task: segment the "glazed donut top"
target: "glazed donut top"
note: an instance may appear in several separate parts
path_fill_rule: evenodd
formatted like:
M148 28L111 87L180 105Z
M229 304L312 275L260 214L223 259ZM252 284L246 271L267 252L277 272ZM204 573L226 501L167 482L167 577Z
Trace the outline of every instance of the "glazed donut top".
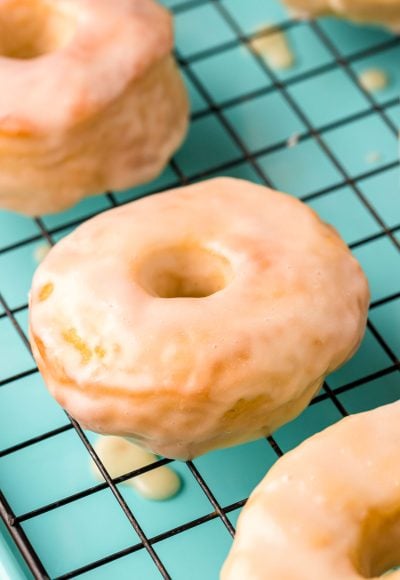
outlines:
M151 0L0 0L0 135L35 135L53 129L62 129L83 121L115 99L131 81L143 74L149 67L170 52L173 42L171 18L167 10Z
M398 459L400 443L400 401L368 412L348 417L309 439L277 462L251 495L238 521L237 533L232 550L223 568L221 580L357 580L377 578L390 569L400 565L400 463ZM400 580L400 570L388 576L388 580Z
M368 299L367 282L357 262L334 230L319 220L314 212L294 198L242 180L219 178L142 199L93 218L55 246L36 271L31 292L30 328L40 365L52 392L55 384L68 385L68 403L84 394L103 416L101 431L117 434L133 434L127 415L112 408L123 402L139 415L141 410L133 396L151 396L153 406L152 421L166 414L165 406L172 401L175 410L197 397L210 406L210 418L243 398L265 396L266 384L270 385L271 405L283 404L282 415L290 401L298 398L306 386L315 383L349 357L363 336ZM143 424L138 433L151 432L151 425ZM64 403L61 385L58 399Z

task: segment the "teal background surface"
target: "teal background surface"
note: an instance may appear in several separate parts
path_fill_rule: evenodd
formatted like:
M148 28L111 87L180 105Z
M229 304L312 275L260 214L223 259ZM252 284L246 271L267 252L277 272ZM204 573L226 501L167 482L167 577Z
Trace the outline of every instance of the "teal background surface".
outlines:
M117 487L173 580L216 580L232 541L223 513L234 527L246 498L277 459L277 451L287 452L309 436L339 420L346 413L364 411L400 398L400 185L396 126L400 124L400 107L397 100L400 88L400 41L381 29L361 26L334 19L322 19L314 23L294 22L278 0L165 0L175 15L177 53L192 105L192 122L186 141L164 172L153 182L133 189L89 198L69 210L35 220L4 211L0 212L0 487L50 577L74 576L94 580L124 579L153 580L162 576L108 487L93 479L88 453L66 415L47 393L27 346L27 303L37 248L47 243L43 236L44 229L55 243L86 219L115 205L180 185L182 176L189 182L219 175L230 175L273 186L305 201L325 220L339 230L368 275L372 297L368 328L360 349L351 361L328 378L326 385L303 414L274 434L274 443L262 440L199 457L191 464L172 462L184 485L180 494L166 502L150 502L139 497L132 489L118 482ZM295 64L291 69L273 71L252 52L249 42L266 27L280 25L295 56ZM17 580L31 577L4 527L0 524L0 580ZM358 86L355 75L375 66L387 72L390 82L384 90L368 95ZM287 140L296 136L298 143L288 148ZM92 443L97 435L86 434Z

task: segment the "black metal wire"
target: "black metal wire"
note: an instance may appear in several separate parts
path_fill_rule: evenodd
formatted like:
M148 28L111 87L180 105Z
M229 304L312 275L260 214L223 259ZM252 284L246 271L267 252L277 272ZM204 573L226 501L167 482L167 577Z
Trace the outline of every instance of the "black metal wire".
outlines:
M21 523L49 512L60 507L67 505L78 500L89 496L102 490L107 489L108 485L107 481L92 486L64 497L55 501L16 516L16 520ZM151 464L136 469L114 478L110 478L113 484L117 485L133 478L163 466L167 465L173 461L169 459L163 458ZM46 432L47 437L44 437L43 439L54 436L52 432L50 434ZM15 451L7 449L6 455ZM29 444L34 444L40 442L37 440Z
M400 297L400 291L398 292L397 292L374 301L370 304L370 310L374 309L389 302L396 300Z
M266 37L274 34L277 32L284 32L292 28L304 26L304 22L300 20L288 20L266 27L261 30L247 34L243 32L242 37L248 44L257 39ZM187 64L191 64L217 55L237 47L237 38L218 44L210 48L204 49L191 54L181 63L184 68ZM345 61L351 63L379 53L394 47L398 46L398 38L394 37L370 47L365 48L358 51L354 51L351 55L346 56ZM335 64L332 62L329 66L333 69ZM206 0L207 4L213 0Z
M177 174L177 180L168 184L161 191L179 186L190 181L194 181L208 176L216 172L226 172L238 165L242 164L245 160L242 156L238 158L193 175L188 178L177 165L173 159L170 164ZM42 233L28 237L8 245L0 247L0 255L42 240L48 236L52 236L66 231L72 227L76 227L88 219L88 217L70 220L56 227L46 229L46 237ZM346 125L360 118L373 114L375 110L369 109L340 119L319 128L318 132L322 134L326 131L340 127L342 125ZM393 168L400 167L400 160L394 160L390 162L368 170L353 177L351 181L358 182L378 174L384 173ZM334 184L311 193L301 196L300 200L307 201L319 197L348 185L348 180L344 179ZM256 159L267 154L287 148L287 141L285 140L268 147L262 148L253 153L252 156ZM160 188L141 193L138 197L146 197L154 194L160 191ZM314 136L310 133L305 133L298 136L298 141L301 142ZM114 194L108 194L113 201L112 206L123 205L130 202L118 203L116 200ZM397 103L398 99L393 99L384 108L390 107ZM89 215L92 217L110 209L106 208ZM16 308L10 310L13 312L24 309L27 305L22 305ZM220 105L219 110L224 110ZM210 114L209 108L206 114Z
M5 379L0 380L0 387L6 386L7 385L20 379L30 376L30 375L38 373L38 371L37 367L22 372L20 372L10 376Z
M353 249L358 248L371 242L386 237L386 232L377 232L376 234L372 234L369 236L365 238L356 241L349 244L349 248L353 250ZM387 229L389 230L392 234L397 232L400 231L400 224L393 227Z
M146 535L113 481L104 465L100 459L81 428L77 422L70 417L70 419L77 433L92 459L111 490L115 498L143 544L162 576L167 580L171 578L164 565L150 543Z
M400 371L400 363L396 363L379 371L377 371L369 374L365 376L352 381L342 386L335 388L335 393L338 395L352 390L363 385L374 381L383 377Z
M382 337L380 333L377 330L375 326L370 319L367 320L367 326L375 338L375 339L380 345L394 364L398 364L400 362L398 358L393 351Z
M16 519L14 512L0 489L0 516L4 522L11 536L32 573L37 580L46 580L50 578L44 566L28 539L24 531Z
M236 159L187 177L175 159L171 163L177 180L168 187L176 187L209 175L217 171L223 172L247 161L265 184L272 185L271 180L258 163L258 157L286 147L288 143L284 141L251 153L224 114L231 107L272 91L279 91L307 128L307 132L298 136L300 141L314 138L334 164L342 176L341 181L329 187L305 195L302 199L307 201L332 192L346 185L350 186L383 231L355 242L350 246L355 248L386 235L399 251L400 245L394 234L400 226L389 228L363 194L358 185L361 180L399 166L399 160L367 171L352 178L324 141L323 135L326 131L349 124L368 115L377 114L391 131L398 131L385 111L396 103L395 99L383 104L377 103L370 94L360 86L350 63L399 45L400 39L391 39L380 44L354 53L350 57L343 58L317 22L311 21L310 25L332 56L332 62L301 74L294 75L282 83L259 55L253 52L254 57L266 74L266 87L219 104L214 102L208 90L191 68L191 64L241 45L251 49L251 41L258 37L301 25L296 20L288 20L267 30L248 35L243 32L226 5L216 0L190 0L175 7L176 14L210 3L216 8L236 36L233 40L184 58L178 54L178 60L190 79L207 103L207 109L193 115L193 120L208 115L215 115L242 153ZM168 572L153 548L154 544L196 526L216 518L221 520L230 534L234 534L234 527L227 516L230 512L243 506L247 498L223 507L218 501L200 472L192 462L187 462L188 468L208 499L214 511L151 538L147 537L116 486L129 478L169 463L166 459L116 478L111 478L81 428L71 417L67 424L29 439L0 451L0 457L11 454L68 430L74 429L104 478L104 482L16 517L5 497L0 494L0 514L36 579L48 579L48 574L21 527L22 522L102 490L109 488L140 539L138 543L62 575L56 580L65 580L72 578L136 551L146 549L163 578L170 578ZM288 86L336 68L341 67L368 100L370 108L316 129L287 90ZM314 405L329 399L343 417L349 413L337 396L377 379L400 371L400 364L398 358L370 320L367 324L374 337L392 361L392 365L334 389L325 383L321 392L310 404ZM47 228L40 218L35 218L40 234L16 242L0 249L0 254L6 253L42 239L52 244L52 236L86 220L72 220L55 228ZM27 304L11 309L0 294L0 303L5 311L0 317L9 319L28 350L29 342L14 315L27 308ZM1 380L0 387L36 373L37 369L33 368ZM371 309L400 298L400 291L375 301ZM267 441L278 457L284 453L271 435ZM107 197L112 207L120 205L113 193L108 191ZM150 191L142 195L151 195L155 191Z
M187 464L192 474L207 497L222 521L225 526L233 538L234 534L234 529L231 523L226 516L222 508L216 499L214 495L206 482L192 461L188 461Z
M253 50L254 57L265 72L268 78L281 93L287 103L302 121L307 128L310 135L314 137L327 156L342 175L347 184L351 187L365 207L366 207L385 232L396 247L400 250L400 243L392 233L388 229L384 221L363 194L354 179L347 172L345 168L326 143L321 135L321 129L316 129L297 101L291 95L287 90L286 85L280 81L274 72L267 65L265 61L260 54ZM236 34L238 39L243 46L248 46L245 36L239 25L232 16L227 7L218 0L211 0L212 4L216 7L227 23ZM382 118L386 123L386 117ZM359 84L355 83L358 89ZM377 114L382 114L380 110ZM375 113L375 109L371 110Z
M397 138L398 134L398 129L379 104L375 100L369 91L360 83L356 74L350 66L348 61L340 55L340 53L319 24L315 21L311 21L310 25L321 41L334 57L335 63L345 71L350 79L363 94L366 99L367 99L374 110L378 113L385 124Z
M247 149L242 139L233 126L221 112L221 108L213 100L207 89L200 81L192 69L188 68L187 71L187 75L209 106L210 112L214 113L227 132L230 136L232 140L242 152L241 161L247 161L253 168L257 174L262 180L264 184L271 186L271 182L267 177L261 167L258 163L255 156ZM183 61L182 56L179 60ZM179 59L179 54L176 50L178 57ZM175 162L176 166L179 165Z
M72 426L81 440L105 481L130 523L164 579L169 580L170 576L165 567L149 542L146 535L110 476L107 470L88 440L82 429L76 421L66 413ZM29 567L36 562L40 562L37 554L34 550L32 546L27 540L18 520L10 510L10 506L4 502L2 496L0 496L0 502L1 508L0 515L8 514L7 518L5 522L8 528L12 528L12 534L13 538L18 538L17 544L20 549L23 546L21 553ZM31 354L31 349L30 344L15 316L12 314L6 302L0 293L0 303L3 307L7 315L27 349ZM41 220L37 218L37 223L42 231L44 237L50 245L53 245L53 240L45 228ZM39 577L44 579L49 576L45 575Z
M0 459L6 456L19 451L25 448L53 437L66 431L72 429L72 424L68 423L68 424L44 433L23 441L17 444L8 447L0 451Z

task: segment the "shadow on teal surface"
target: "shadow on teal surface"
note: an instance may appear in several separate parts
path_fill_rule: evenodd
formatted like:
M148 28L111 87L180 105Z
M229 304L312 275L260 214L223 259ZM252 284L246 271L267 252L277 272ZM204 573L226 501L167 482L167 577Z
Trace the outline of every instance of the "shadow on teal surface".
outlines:
M373 373L392 365L390 359L370 330L367 328L364 338L359 349L351 359L341 368L327 377L327 382L331 388L336 388L368 376Z
M237 46L223 52L192 64L191 67L194 72L199 78L203 85L207 86L211 97L217 103L236 98L252 91L270 86L271 82L260 65L248 49L244 46ZM241 82L237 82L239 75Z
M400 253L398 249L391 240L385 237L378 239L367 244L354 249L353 253L360 262L369 281L371 292L371 300L373 301L381 299L398 291L400 287Z
M230 136L216 116L212 115L208 115L193 122L192 122L187 139L184 144L175 157L184 174L190 177L207 170L215 168L224 163L241 158L241 152L237 145L233 142ZM212 148L207 144L213 143Z
M370 314L370 318L376 327L381 336L384 336L386 342L400 361L400 298L392 301L375 308Z
M360 386L340 394L339 399L345 406L349 413L356 413L370 410L382 405L388 404L400 400L400 383L397 370L377 379L371 381L366 384Z
M190 103L191 113L197 113L203 111L208 108L207 103L203 97L195 86L193 82L187 74L186 70L181 70L182 74L188 93Z
M298 445L307 438L315 434L341 419L342 415L330 400L324 400L310 406L298 417L293 421L283 426L274 435L275 440L284 452L289 451Z
M73 221L87 219L92 216L111 207L111 203L105 195L98 195L96 196L90 196L84 199L74 206L62 212L46 215L42 217L44 223L47 228L51 229L59 227Z
M276 460L277 456L265 439L261 439L250 443L222 450L212 452L198 458L194 461L201 474L211 487L216 498L223 507L247 498L253 489L260 481Z
M178 185L178 178L175 172L170 165L167 165L161 175L151 182L146 184L142 185L116 193L115 197L118 203L125 203L136 199L150 192L156 192L173 187Z
M348 22L344 20L335 18L324 18L320 20L321 26L335 46L339 53L345 56L349 56L362 51L378 46L394 37L380 27L362 25Z
M228 169L224 169L223 171L217 171L210 174L208 178L212 178L222 176L232 177L240 179L246 179L251 181L255 183L262 184L264 183L262 179L251 164L247 162L243 162Z

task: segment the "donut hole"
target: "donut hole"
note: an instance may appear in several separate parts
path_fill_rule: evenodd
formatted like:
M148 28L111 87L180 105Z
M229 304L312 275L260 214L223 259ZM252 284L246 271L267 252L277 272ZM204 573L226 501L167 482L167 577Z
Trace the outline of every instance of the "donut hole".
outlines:
M224 289L232 276L232 267L226 258L207 249L195 246L177 246L159 250L147 256L141 265L137 274L138 283L150 294L162 298L204 298Z
M374 578L383 576L389 580L391 575L400 564L400 508L385 514L371 514L363 526L361 537L361 545L359 561L360 563L359 567L360 571L365 578Z
M76 22L72 15L64 11L58 6L58 2L49 2L45 0L10 0L1 4L0 11L0 55L10 58L19 59L32 59L56 51L64 46L71 40L76 28Z

